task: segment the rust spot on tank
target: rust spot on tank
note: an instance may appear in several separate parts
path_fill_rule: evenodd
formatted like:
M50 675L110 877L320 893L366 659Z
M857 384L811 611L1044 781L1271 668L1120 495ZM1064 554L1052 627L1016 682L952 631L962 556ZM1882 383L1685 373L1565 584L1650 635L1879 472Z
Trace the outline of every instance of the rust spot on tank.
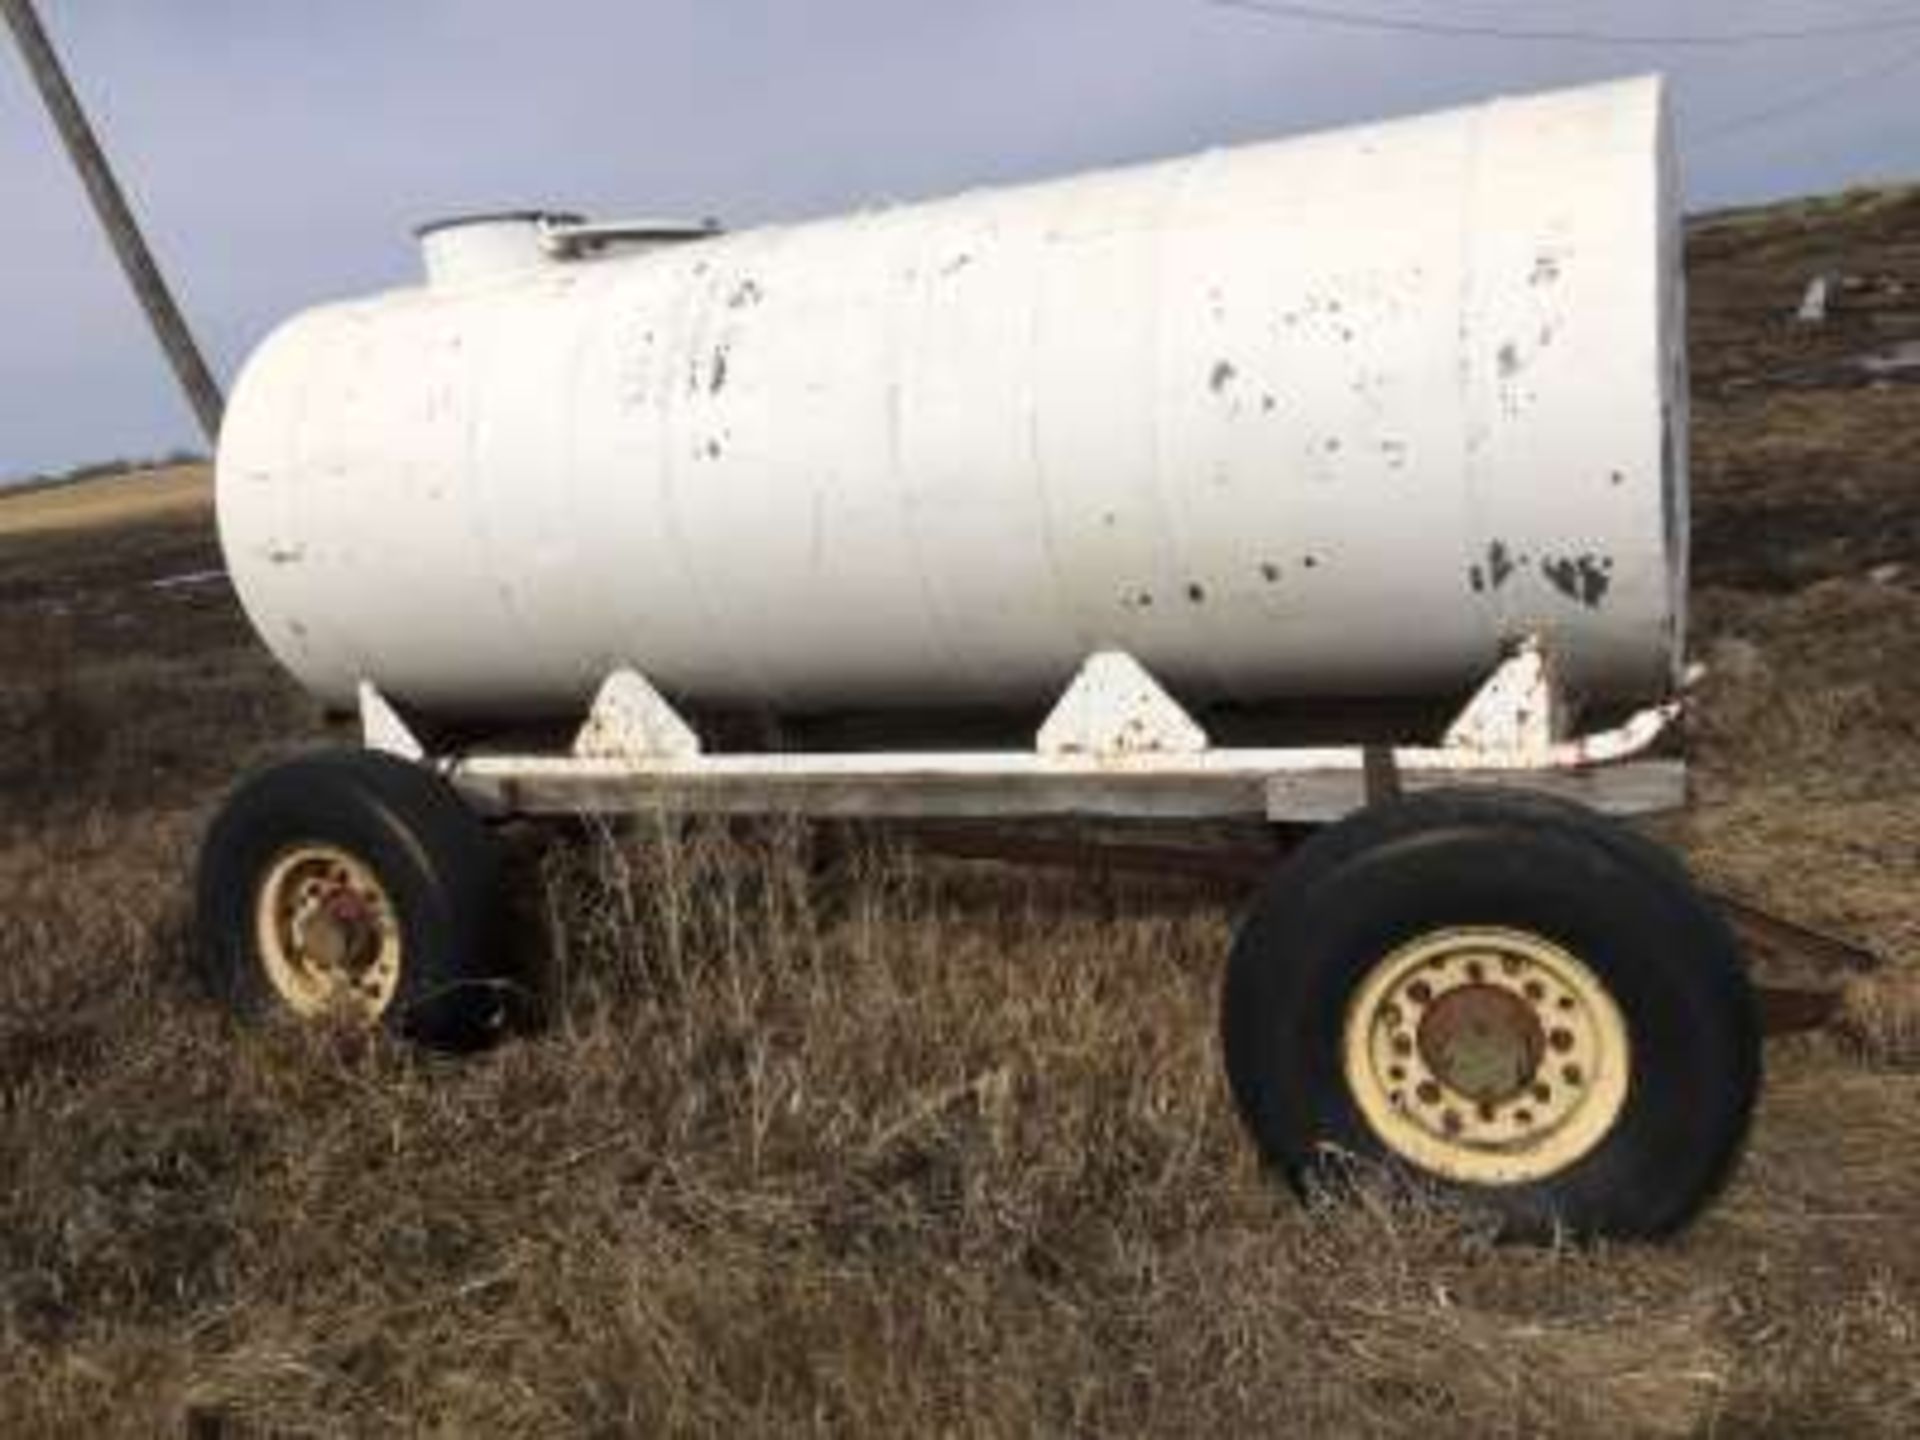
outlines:
M738 285L727 302L729 309L738 310L757 304L764 298L764 291L755 278L747 278Z
M1469 576L1472 589L1476 594L1483 594L1487 587L1486 576L1481 566L1476 564L1469 567Z
M1512 342L1506 342L1499 349L1497 358L1500 376L1504 379L1511 379L1520 373L1523 365L1518 349Z
M1281 579L1282 571L1278 565L1270 561L1265 561L1259 567L1259 571L1263 579L1270 583L1276 583Z
M1223 359L1216 362L1210 374L1210 387L1214 394L1221 394L1236 379L1238 369L1230 362Z
M708 389L710 394L718 394L726 385L729 373L729 351L724 345L716 349L713 356Z
M1266 393L1262 395L1261 408L1264 413L1271 413L1276 410L1278 402L1276 397L1271 393Z
M1559 279L1561 272L1559 260L1550 254L1543 254L1536 257L1528 282L1534 286L1542 286L1552 284Z
M1195 604L1205 603L1206 595L1205 588L1197 582L1188 584L1186 588L1186 594L1189 601Z
M960 252L941 267L940 274L944 277L950 277L959 273L970 266L975 259L970 252Z
M1555 588L1570 599L1591 609L1598 609L1610 589L1613 561L1609 558L1586 554L1541 561L1541 571Z
M1316 569L1319 564L1319 556L1312 554L1308 554L1303 557L1302 563L1305 569L1311 570Z
M264 553L264 558L273 566L287 566L301 563L306 555L305 545L276 543L268 546Z
M1617 469L1610 472L1609 479L1610 485L1616 487L1623 485L1626 478L1625 473Z
M1121 602L1124 609L1142 610L1151 608L1154 602L1152 594L1144 589L1123 596Z
M706 456L711 459L720 459L723 453L723 447L718 439L709 439L704 448Z

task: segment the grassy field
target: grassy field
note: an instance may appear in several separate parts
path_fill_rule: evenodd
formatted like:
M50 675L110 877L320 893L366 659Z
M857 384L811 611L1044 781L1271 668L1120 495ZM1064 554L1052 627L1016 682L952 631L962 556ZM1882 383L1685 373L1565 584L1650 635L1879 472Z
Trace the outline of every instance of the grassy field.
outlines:
M0 1088L0 1434L23 1435L815 1433L1696 1434L1920 1434L1920 624L1920 386L1827 379L1837 359L1920 330L1920 198L1867 194L1703 224L1694 237L1698 649L1714 668L1692 736L1699 804L1661 830L1715 884L1876 946L1890 961L1830 1032L1776 1043L1751 1153L1724 1200L1680 1242L1662 1248L1501 1249L1468 1219L1379 1197L1303 1212L1261 1174L1232 1117L1214 1047L1216 990L1237 900L1191 887L920 858L875 836L830 888L808 883L807 836L790 828L595 837L550 854L524 878L530 926L550 936L551 1025L484 1058L449 1064L352 1035L237 1031L187 983L188 879L199 828L237 770L326 738L319 720L253 643L225 586L207 520L191 510L25 532L0 509ZM1808 273L1835 266L1858 278L1828 326L1787 323Z
M197 519L210 522L212 511L211 473L205 465L190 464L61 484L39 486L18 495L0 490L0 538L133 526L167 519Z

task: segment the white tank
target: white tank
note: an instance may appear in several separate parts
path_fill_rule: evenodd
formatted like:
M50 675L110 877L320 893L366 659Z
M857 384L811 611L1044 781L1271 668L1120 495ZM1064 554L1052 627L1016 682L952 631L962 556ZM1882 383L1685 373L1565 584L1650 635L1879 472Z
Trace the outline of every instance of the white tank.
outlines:
M1670 688L1682 648L1686 539L1684 328L1677 198L1660 82L1640 79L809 224L720 236L697 228L588 226L516 215L433 229L424 287L310 311L278 330L249 362L230 402L218 457L219 524L231 574L254 625L286 666L319 697L347 703L361 677L429 717L468 721L579 713L606 672L631 665L678 700L795 712L970 705L1044 706L1094 650L1131 651L1185 704L1458 695L1522 635L1544 635L1574 686L1599 701L1639 700Z

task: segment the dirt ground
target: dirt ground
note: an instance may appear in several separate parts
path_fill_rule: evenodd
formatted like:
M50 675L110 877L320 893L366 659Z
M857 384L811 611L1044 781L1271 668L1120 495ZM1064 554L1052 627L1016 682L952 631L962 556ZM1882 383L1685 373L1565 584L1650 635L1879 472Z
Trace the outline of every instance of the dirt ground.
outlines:
M1214 1004L1234 903L1170 887L921 859L879 845L828 900L806 883L805 837L785 828L580 846L527 880L556 944L548 1031L455 1064L349 1036L237 1031L187 983L188 881L200 826L237 770L319 739L319 720L249 638L203 517L23 532L0 510L0 1019L0 1434L25 1435L829 1433L1918 1434L1920 1423L1920 444L1920 383L1863 376L1849 358L1920 333L1920 193L1880 191L1702 222L1693 237L1697 651L1713 668L1692 733L1697 805L1660 828L1714 884L1876 947L1889 961L1830 1032L1775 1043L1751 1152L1728 1194L1685 1238L1661 1248L1503 1249L1463 1218L1381 1198L1304 1212L1260 1173L1230 1111L1215 1052ZM1791 323L1807 278L1842 273L1825 325Z

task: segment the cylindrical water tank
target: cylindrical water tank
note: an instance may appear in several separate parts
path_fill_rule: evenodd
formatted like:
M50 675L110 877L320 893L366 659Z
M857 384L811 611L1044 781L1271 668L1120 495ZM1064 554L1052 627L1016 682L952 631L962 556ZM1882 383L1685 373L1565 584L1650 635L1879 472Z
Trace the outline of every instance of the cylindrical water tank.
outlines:
M1686 394L1678 207L1660 83L1641 79L798 226L629 246L601 226L564 245L525 215L432 233L434 279L421 288L311 311L281 328L247 365L228 410L217 467L220 523L230 571L257 630L295 675L322 698L347 702L362 677L426 715L461 721L578 713L607 671L630 665L677 699L790 712L1046 702L1093 650L1128 650L1186 704L1458 694L1524 634L1544 635L1574 686L1608 702L1651 696L1671 686L1682 642L1686 538Z

